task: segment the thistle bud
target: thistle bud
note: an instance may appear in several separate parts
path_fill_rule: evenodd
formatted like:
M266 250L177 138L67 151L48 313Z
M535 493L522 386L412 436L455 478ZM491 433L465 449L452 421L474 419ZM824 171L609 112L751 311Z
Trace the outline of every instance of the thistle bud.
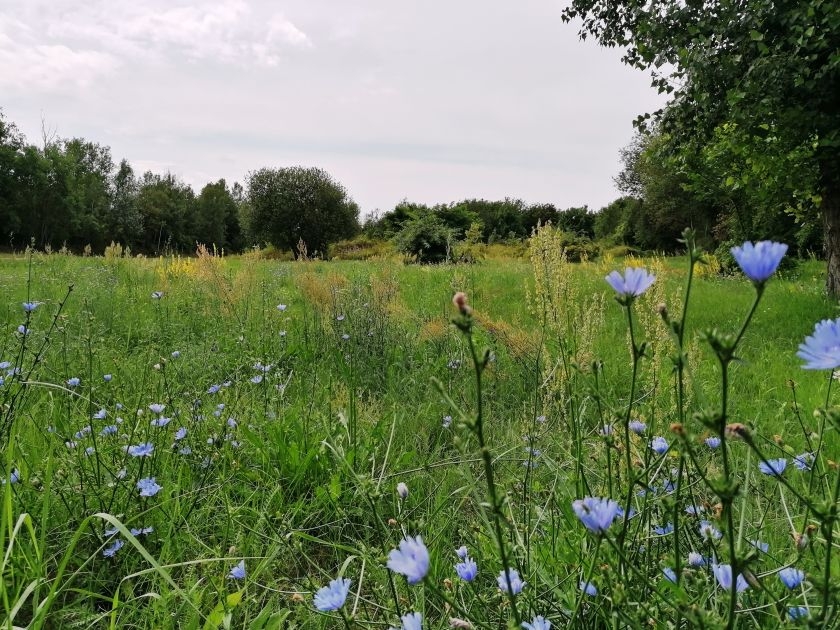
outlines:
M454 305L459 311L463 315L469 315L471 311L470 307L467 303L467 295L463 292L458 291L454 294L452 301Z

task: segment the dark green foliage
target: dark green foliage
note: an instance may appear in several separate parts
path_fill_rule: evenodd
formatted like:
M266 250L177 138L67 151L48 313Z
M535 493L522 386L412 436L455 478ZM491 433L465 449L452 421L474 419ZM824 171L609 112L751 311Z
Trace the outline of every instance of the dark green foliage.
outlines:
M136 204L143 221L143 243L155 253L173 250L184 252L193 252L195 247L195 196L191 188L169 173L163 176L147 172L141 180Z
M256 236L280 248L294 250L297 256L303 254L299 249L299 243L303 241L309 254L316 252L324 254L329 243L354 236L360 229L358 220L359 208L349 197L343 186L335 181L323 169L296 167L273 169L264 168L248 174L247 195L251 208L251 226Z
M572 208L562 211L557 214L556 225L562 230L573 234L580 238L591 239L594 237L594 228L595 214L590 212L587 206Z
M427 212L407 222L395 239L395 245L399 251L416 257L417 261L423 263L430 263L441 262L447 259L454 239L452 231L436 213Z
M715 1L676 3L667 0L614 2L610 0L575 0L563 11L563 20L582 20L581 37L592 36L603 45L625 48L624 62L635 67L654 71L654 86L674 96L667 106L655 115L661 132L669 137L672 153L691 164L700 158L715 171L724 168L723 187L736 192L745 181L789 195L780 202L793 209L806 210L810 202L821 210L825 226L829 292L840 295L840 116L840 12L835 1L813 0L806 2L778 2L771 0L750 0L738 3ZM753 213L756 196L747 194L743 212ZM758 209L779 214L778 201ZM807 173L800 182L790 181L790 173ZM712 190L720 188L720 180L712 182ZM696 181L685 184L698 189ZM800 218L802 224L812 220Z

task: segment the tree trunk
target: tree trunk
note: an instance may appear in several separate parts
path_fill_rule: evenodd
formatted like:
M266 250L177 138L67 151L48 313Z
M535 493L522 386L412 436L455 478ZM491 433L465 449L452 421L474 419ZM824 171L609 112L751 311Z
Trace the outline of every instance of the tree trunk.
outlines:
M825 186L821 203L825 230L825 248L827 263L827 271L826 288L829 295L836 298L840 298L840 186L836 184Z

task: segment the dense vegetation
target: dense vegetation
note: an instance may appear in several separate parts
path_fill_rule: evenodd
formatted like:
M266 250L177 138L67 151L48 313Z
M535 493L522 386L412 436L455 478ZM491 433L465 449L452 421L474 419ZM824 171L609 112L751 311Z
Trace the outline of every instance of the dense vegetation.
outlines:
M725 417L739 435L724 432L725 445L712 449L721 398L721 368L716 354L749 311L757 290L741 276L721 277L696 264L687 319L681 319L689 262L687 257L567 262L560 231L542 229L529 243L528 259L468 265L404 266L397 257L377 262L289 263L201 254L188 258L76 257L33 252L3 259L0 269L0 425L2 429L0 607L15 626L325 628L399 625L400 617L418 612L426 629L449 627L451 616L482 629L541 615L558 627L690 625L714 628L735 619L744 626L806 625L808 616L831 624L836 614L837 554L828 553L837 534L822 519L839 473L828 459L838 448L828 374L803 371L794 353L817 319L834 311L821 289L819 264L809 261L770 279L728 371ZM657 277L639 298L617 305L603 276L626 265L643 266ZM631 503L631 518L594 528L578 501L590 496ZM734 594L725 584L730 540L736 546L741 577ZM516 571L525 586L511 597L499 588L504 566ZM762 472L763 459L789 463L780 480ZM685 323L678 347L655 307L671 321ZM731 496L718 483L725 461L735 489ZM400 545L417 551L413 564L398 558ZM450 298L459 288L469 293L455 309ZM672 356L686 359L678 382Z

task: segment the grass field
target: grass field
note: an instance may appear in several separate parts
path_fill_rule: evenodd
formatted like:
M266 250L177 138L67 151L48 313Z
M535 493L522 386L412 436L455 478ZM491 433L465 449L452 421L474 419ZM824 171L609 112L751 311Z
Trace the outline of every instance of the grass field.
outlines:
M670 337L654 307L663 302L673 318L680 313L689 259L607 260L571 265L558 257L547 237L528 260L495 260L467 266L406 266L394 261L280 263L249 256L143 259L22 255L0 258L0 361L8 363L0 395L5 474L0 549L4 549L0 595L9 627L399 627L401 615L421 611L425 628L450 628L450 616L483 628L545 616L557 627L692 627L797 625L788 609L802 607L826 624L837 608L833 589L840 566L826 550L837 543L817 508L833 495L839 441L824 413L830 374L803 370L794 353L817 321L839 315L822 290L823 263L805 260L771 281L729 369L727 421L748 425L756 447L731 439L726 464L703 441L714 433L702 413L721 405L721 365L702 334L711 329L736 333L755 293L743 275L722 277L697 268L687 320L685 397L677 397ZM626 263L647 266L658 280L634 305L634 331L649 344L634 382L626 315L603 276ZM584 496L631 498L632 515L603 535L588 533L571 504ZM417 586L385 566L405 536L421 535L430 557L428 572ZM467 336L452 324L454 292L464 290L474 311L470 324L477 349L490 349L482 378L480 431L475 370ZM316 611L312 595L339 575L352 580L345 605L334 611ZM750 583L743 594L724 587L712 567L733 559ZM496 582L504 567L516 567L528 586L507 598ZM759 453L789 460L783 483L758 471ZM475 580L459 579L454 567L463 544L479 568ZM789 590L776 575L785 566L802 568L807 580ZM803 451L817 453L812 470L799 471L790 459ZM715 486L717 476L738 483L728 516L727 491ZM648 446L652 436L664 436L670 448L660 456ZM644 435L624 432L629 417L647 424ZM690 550L707 559L702 568L686 562ZM754 539L769 543L768 552L750 553ZM698 525L700 511L720 540ZM677 570L678 584L663 576L663 569ZM488 461L496 489L488 495ZM20 308L23 302L40 303L31 313Z

